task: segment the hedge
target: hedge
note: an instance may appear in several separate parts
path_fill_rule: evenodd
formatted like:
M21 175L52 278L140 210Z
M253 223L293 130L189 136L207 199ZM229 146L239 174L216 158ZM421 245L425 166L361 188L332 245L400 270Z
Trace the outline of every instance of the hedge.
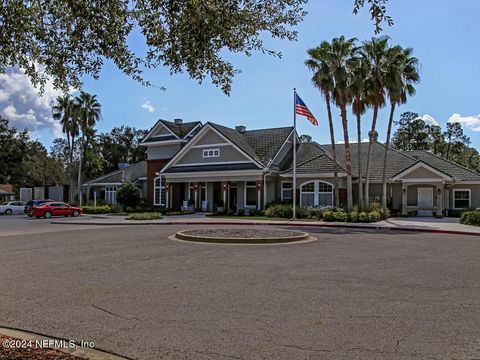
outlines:
M105 205L101 206L95 206L97 207L89 206L83 206L82 209L85 214L103 214L110 213L111 211L111 207L108 205Z
M460 223L463 224L467 225L480 226L480 211L467 211L462 214L460 219Z

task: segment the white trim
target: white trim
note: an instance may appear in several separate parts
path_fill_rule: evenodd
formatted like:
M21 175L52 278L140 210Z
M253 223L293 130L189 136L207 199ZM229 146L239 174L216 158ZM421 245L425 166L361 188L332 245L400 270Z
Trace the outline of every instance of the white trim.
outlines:
M305 194L313 194L314 196L314 202L313 206L316 207L321 205L323 204L319 204L319 195L322 194L330 194L331 196L331 203L333 207L334 201L334 188L333 184L327 181L319 180L309 180L304 182L299 185L300 195L300 207L302 207L302 195ZM333 191L329 192L323 192L319 191L319 184L321 183L326 184L331 186ZM314 191L312 192L303 192L301 188L305 185L313 182L314 184Z
M191 148L198 148L213 147L230 146L232 145L229 143L215 143L213 144L208 144L192 145Z
M422 167L432 172L437 175L441 178L450 181L454 180L451 177L444 173L440 171L421 161L411 166L395 176L391 178L392 181L401 180L405 181L408 180L417 180L415 179L403 179L403 177L418 169ZM428 180L432 181L436 178L431 178Z
M418 178L416 179L404 179L400 181L403 183L411 184L420 183L427 183L432 184L439 183L444 184L445 182L444 180L436 178Z
M275 161L277 157L283 148L287 143L289 143L293 144L293 142L288 140L291 136L293 132L294 134L295 129L292 129L292 130L284 142L275 155L271 160L268 165L269 168Z
M281 201L284 201L285 200L283 194L283 184L286 183L290 183L291 185L291 189L290 189L292 192L292 196L287 200L292 200L293 196L293 185L292 181L281 181Z
M220 149L218 148L210 148L206 149L203 149L202 152L202 158L216 158L220 157ZM211 151L211 156L210 154Z
M456 210L461 210L471 208L472 197L471 196L471 189L452 189L453 191L452 195L453 205L453 209ZM467 191L469 194L469 204L468 208L456 208L455 205L455 192L459 191L457 192L463 191Z
M120 186L124 183L118 182L113 182L111 183L98 183L82 184L82 187L89 187L106 186Z
M257 186L256 181L248 181L244 181L244 208L250 208L252 209L257 207L259 203L255 204L256 205L247 205L247 188L254 188L256 193L257 191ZM250 185L246 186L248 182L255 182L255 184L254 186ZM257 201L258 202L258 199Z
M160 124L161 125L165 128L173 135L178 139L179 139L179 137L163 123L163 119L159 119L157 122L150 131L144 138L142 141L143 144L143 141L151 137L151 135L157 130L157 126L158 128Z
M166 177L162 176L158 176L153 179L153 205L156 206L165 206L166 202L166 195L167 193L165 185L162 185L162 178L164 178ZM157 187L160 191L159 201L157 204L156 200L156 196L155 191L156 193ZM156 186L156 182L158 178L160 181L160 186ZM164 190L165 198L162 198L162 187ZM165 178L165 182L166 182L166 179Z
M188 136L192 136L192 137L194 136L190 134L196 129L196 128L200 126L200 127L203 126L201 122L200 122L193 128L192 129L192 130L183 137L184 139L188 137Z
M193 177L197 178L202 177L214 177L220 179L225 179L225 181L228 181L229 177L236 176L257 176L261 177L257 180L261 180L262 172L261 170L239 170L235 171L221 171L199 172L195 172L173 173L161 173L157 172L156 175L160 175L164 176L168 179L190 179Z
M461 181L459 180L455 182L455 184L460 185L476 185L480 184L480 181Z
M189 141L182 139L172 139L174 140L156 141L152 142L140 143L139 145L143 146L158 145L164 145L182 143L186 143Z
M242 150L237 146L230 141L222 134L211 125L208 123L206 123L199 132L198 131L186 146L185 146L173 156L173 158L162 168L165 170L171 167L177 163L186 153L194 145L210 130L214 132L228 143L229 143L238 151L258 167L262 169L263 166Z
M177 164L172 167L178 168L177 167L197 166L206 165L219 165L236 164L240 164L244 163L249 164L252 162L246 161L229 161L225 162L211 162L195 163Z

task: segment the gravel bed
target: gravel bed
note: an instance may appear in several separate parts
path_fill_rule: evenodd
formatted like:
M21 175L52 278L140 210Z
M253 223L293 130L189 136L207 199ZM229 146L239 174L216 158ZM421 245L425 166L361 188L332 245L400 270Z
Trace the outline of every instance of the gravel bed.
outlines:
M183 234L187 235L203 237L220 238L237 238L241 239L245 238L254 239L274 239L289 238L295 236L299 236L304 233L298 231L266 229L250 229L202 229L190 230L182 231Z

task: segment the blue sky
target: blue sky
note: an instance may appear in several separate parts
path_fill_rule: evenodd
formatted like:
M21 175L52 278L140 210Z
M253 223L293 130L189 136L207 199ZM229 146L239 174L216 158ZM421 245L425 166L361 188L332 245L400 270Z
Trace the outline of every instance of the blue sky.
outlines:
M100 80L85 78L85 90L97 95L103 106L103 117L97 128L101 131L109 131L113 126L128 125L138 128L150 128L158 118L170 119L181 118L185 121L213 121L227 126L244 125L250 129L292 125L292 89L296 87L299 94L319 120L320 126L314 127L303 118L299 118L298 129L300 134L307 133L322 144L329 141L325 105L319 93L311 84L309 70L303 65L307 49L340 35L364 40L374 36L374 28L366 8L357 16L352 14L353 1L323 0L311 0L306 9L309 13L297 28L299 33L297 42L266 39L266 43L270 48L281 51L284 55L280 60L260 53L250 57L236 55L228 56L242 72L234 78L232 94L228 97L207 81L200 85L186 75L170 75L167 69L158 69L146 73L146 77L154 83L166 87L166 91L141 86L121 73L112 65L107 63L102 72ZM464 124L474 146L480 146L480 113L478 84L480 77L478 34L480 34L480 24L477 17L480 12L480 2L475 0L449 1L421 0L389 1L388 9L395 22L393 28L385 26L383 34L390 36L392 43L413 47L421 63L421 82L417 87L417 95L397 110L397 119L402 111L415 111L421 115L428 114L443 126L452 117ZM38 138L48 145L55 133L47 126L37 130ZM385 135L387 108L380 113L378 128L381 140ZM343 139L338 110L334 109L337 141ZM363 119L363 133L366 138L372 115L368 112ZM142 49L141 37L132 35L132 46L136 49ZM350 139L355 137L355 119L350 116Z

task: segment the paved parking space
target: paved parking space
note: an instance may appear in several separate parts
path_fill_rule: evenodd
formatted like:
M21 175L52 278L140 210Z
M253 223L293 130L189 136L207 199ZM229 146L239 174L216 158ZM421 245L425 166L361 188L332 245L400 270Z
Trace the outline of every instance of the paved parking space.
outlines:
M54 230L46 224L42 233L0 237L0 326L8 326L68 339L93 341L97 347L138 359L460 359L480 358L480 243L477 237L384 232L349 229L314 229L318 241L302 244L258 246L192 244L169 240L168 236L188 226L130 226L105 228L95 227L78 230L59 224Z

